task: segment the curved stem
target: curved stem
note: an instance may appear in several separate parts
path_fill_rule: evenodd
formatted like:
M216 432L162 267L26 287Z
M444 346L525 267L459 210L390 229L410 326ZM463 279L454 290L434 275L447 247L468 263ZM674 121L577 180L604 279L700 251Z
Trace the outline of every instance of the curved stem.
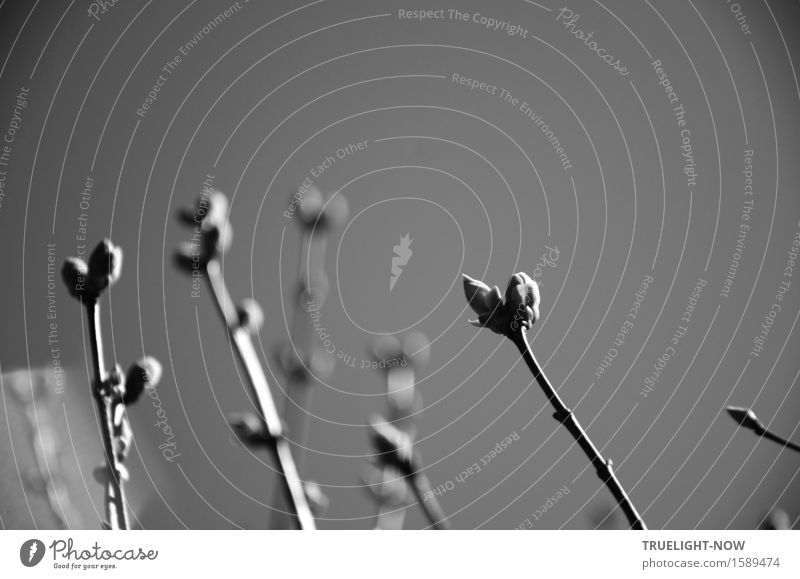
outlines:
M101 429L101 434L107 467L110 475L105 492L106 517L112 530L121 530L128 529L128 523L124 490L118 461L113 442L113 404L109 397L102 393L102 384L106 377L104 364L99 307L97 300L85 303L89 328L89 337L92 354L94 375L92 391L98 413Z
M315 524L289 444L283 433L283 427L258 356L248 332L238 326L237 315L225 283L220 264L217 260L211 260L206 267L206 274L219 311L222 316L239 359L244 369L267 436L271 442L268 446L272 453L280 481L284 488L288 502L301 530L315 530Z
M631 529L647 529L644 522L617 478L612 469L612 461L604 459L581 426L574 414L563 402L544 374L528 343L525 329L521 327L519 331L510 333L508 337L515 343L536 380L555 410L554 416L570 433L589 459L601 480L609 489L628 519Z

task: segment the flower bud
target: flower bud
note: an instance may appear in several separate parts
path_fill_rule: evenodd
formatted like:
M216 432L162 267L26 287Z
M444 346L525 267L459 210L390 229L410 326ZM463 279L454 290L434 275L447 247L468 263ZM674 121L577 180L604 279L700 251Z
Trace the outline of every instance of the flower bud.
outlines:
M306 226L314 226L321 212L325 202L324 196L318 188L312 185L306 188L302 195L302 199L297 210L299 221Z
M742 407L728 406L726 409L732 418L742 427L751 429L758 433L763 433L766 429L751 409Z
M370 348L373 360L379 363L381 369L387 370L393 367L403 365L404 359L403 349L400 340L393 335L384 335L378 337L373 340Z
M193 270L203 268L205 264L200 262L200 254L195 245L189 242L183 242L179 244L174 256L176 265L186 273L192 273Z
M189 207L180 209L177 214L180 221L189 226L201 225L202 229L205 231L215 227L222 227L227 221L229 209L229 203L225 194L218 190L214 190L210 193L204 193L198 196L193 207Z
M470 320L469 323L478 327L487 327L498 333L505 333L505 320L502 299L498 286L490 289L488 285L479 280L474 279L462 273L465 295L469 305L478 316L478 320Z
M62 269L62 278L71 296L77 299L88 299L87 286L88 266L83 260L73 257L69 257L64 262Z
M208 195L207 203L208 205L207 213L203 219L203 225L222 227L228 221L229 207L229 202L225 194L218 190L215 190Z
M512 276L507 287L505 298L506 298L505 305L508 315L513 311L514 320L511 323L517 322L527 329L531 329L533 323L537 321L539 317L539 307L540 297L538 284L524 272L519 272Z
M792 529L792 521L789 515L783 510L779 508L773 508L767 515L762 522L759 528L762 530L788 530Z
M367 463L361 475L361 479L368 491L375 501L382 505L392 509L399 508L409 504L411 498L408 486L402 478L393 472L385 475L383 469L377 467L373 464Z
M345 197L340 194L335 195L326 201L322 193L316 187L312 186L306 189L298 211L299 220L306 228L311 229L318 233L327 231L341 227L346 221L349 215L349 208Z
M471 324L480 327L486 327L497 333L509 336L523 328L529 330L539 317L539 307L540 297L538 284L525 273L521 272L512 276L506 289L504 302L497 285L491 289L484 283L464 275L464 286L465 294L469 304L478 315L478 320L470 320Z
M400 429L408 433L414 432L415 428L414 423L419 417L418 415L424 407L422 395L414 388L392 393L387 397L387 403L392 421Z
M122 250L108 239L105 239L97 245L91 254L88 262L89 284L92 289L98 294L117 281L121 275L122 263Z
M262 326L264 319L263 311L259 304L254 300L250 298L246 298L241 301L237 307L237 313L239 326L251 334L257 334Z
M161 378L163 371L161 364L158 360L149 356L142 358L130 366L126 378L126 387L122 402L126 405L134 403L141 395L145 389L151 389L157 386Z
M372 443L379 454L378 460L387 465L395 467L405 475L410 475L416 472L414 461L413 449L410 436L396 427L386 422L380 416L375 416L370 421Z
M263 444L267 439L261 419L254 412L243 412L234 414L229 417L229 423L234 432L241 442L248 445L256 445Z
M204 232L202 237L201 248L201 260L204 264L220 255L224 254L230 247L232 243L233 231L232 227L227 223L220 226L215 226Z
M303 481L303 486L312 514L316 517L322 515L327 511L329 504L329 499L322 489L319 484L313 481Z
M402 345L405 356L414 366L417 370L423 367L430 361L430 341L424 333L419 331L409 331L403 338Z

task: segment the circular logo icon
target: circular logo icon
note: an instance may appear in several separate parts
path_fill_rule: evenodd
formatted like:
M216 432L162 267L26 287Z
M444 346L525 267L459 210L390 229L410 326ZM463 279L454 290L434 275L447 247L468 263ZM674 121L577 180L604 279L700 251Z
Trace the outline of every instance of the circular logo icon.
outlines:
M27 567L32 567L41 562L45 554L45 546L43 542L37 539L29 539L23 543L20 549L20 559L22 564Z

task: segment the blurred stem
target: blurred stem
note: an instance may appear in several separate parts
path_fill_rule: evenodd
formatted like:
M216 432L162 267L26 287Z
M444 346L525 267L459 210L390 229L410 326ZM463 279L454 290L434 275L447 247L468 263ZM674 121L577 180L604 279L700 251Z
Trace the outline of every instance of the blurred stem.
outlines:
M404 505L399 505L393 506L379 498L378 500L376 521L374 530L401 530L403 527L405 515ZM397 469L387 465L380 468L380 475L381 481L380 485L382 492L378 492L378 497L382 497L384 492L390 492L393 483L396 483L398 478L402 476Z
M303 530L315 530L315 522L307 501L304 489L278 414L262 367L249 333L238 325L238 317L226 286L219 261L213 258L206 266L207 278L219 310L248 379L249 385L263 423L264 430L269 442L268 446L273 455L276 468L290 508L299 528Z
M446 519L446 515L440 505L433 493L428 478L423 474L418 472L407 475L409 483L420 506L431 525L436 530L450 530L451 526Z
M302 364L309 366L315 349L314 334L311 330L310 320L308 316L308 300L315 300L317 308L321 308L325 300L324 289L324 257L326 249L326 237L323 231L312 238L310 231L304 229L298 265L297 281L298 286L293 315L290 338L293 355L299 356ZM301 379L294 378L290 379L287 386L287 402L284 415L290 436L298 445L296 452L298 465L302 467L305 453L303 449L307 441L309 410L312 398L312 391L308 373L303 372Z
M297 290L290 331L291 355L299 359L299 363L309 366L314 352L314 337L307 314L310 299L317 300L316 307L321 308L325 297L322 292L324 286L316 287L314 283L322 283L324 276L324 256L326 248L326 237L324 232L319 232L312 238L311 231L304 227L302 235L297 274ZM303 372L300 377L290 376L286 388L287 398L283 414L288 434L295 443L294 454L297 468L302 470L306 455L305 448L308 440L309 420L309 410L313 395L308 373ZM286 529L289 525L283 507L283 497L276 496L274 501L278 509L272 513L270 528L277 529Z
M99 303L96 299L85 303L89 328L89 337L92 353L94 376L92 391L98 413L101 429L101 434L109 477L105 492L106 517L112 530L121 530L128 529L128 523L124 490L117 455L114 449L113 436L113 409L114 404L109 395L103 393L103 384L106 378L104 363Z
M528 343L526 330L522 326L519 330L509 333L508 337L515 343L536 380L555 410L554 416L570 433L589 459L601 480L609 489L626 516L632 529L647 530L644 522L617 478L612 469L612 461L604 459L581 426L574 414L563 402L542 371Z
M415 382L415 374L413 368L394 368L387 370L385 374L387 382L387 394L389 398L406 395L407 388L413 393ZM405 514L404 509L385 504L379 501L376 529L403 529ZM385 465L382 470L383 489L387 491L398 474L397 470L391 466ZM413 428L406 426L405 430L409 437L409 444L413 444L414 436ZM392 416L392 420L398 420L400 416ZM385 496L381 492L378 496Z

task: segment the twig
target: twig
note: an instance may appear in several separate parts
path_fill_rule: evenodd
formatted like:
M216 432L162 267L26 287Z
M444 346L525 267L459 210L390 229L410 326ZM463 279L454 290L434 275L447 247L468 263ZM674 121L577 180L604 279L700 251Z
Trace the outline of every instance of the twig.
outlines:
M419 453L413 449L409 435L376 415L371 421L372 441L379 455L378 459L383 466L396 469L411 488L421 509L435 530L449 530L450 526L447 517L431 489L430 483L423 471Z
M243 366L263 424L267 445L273 456L280 481L283 486L289 504L300 529L307 530L315 529L315 525L295 463L270 391L267 380L248 331L239 325L238 316L230 298L219 261L213 257L206 265L206 277L215 299L216 304L228 331L240 361Z
M498 287L490 288L484 283L464 275L464 289L468 303L478 315L478 320L469 322L473 325L487 328L510 339L518 348L534 377L555 410L554 418L564 425L588 457L601 480L609 489L626 516L632 529L646 529L645 524L613 472L611 460L605 460L578 422L573 412L562 401L542 371L528 343L527 332L539 318L539 307L540 297L538 283L523 272L512 275L507 287L504 301Z
M759 436L771 440L784 447L800 453L800 445L782 437L768 430L751 409L732 406L728 406L726 409L734 420L741 426L754 431Z
M516 332L512 333L510 337L518 348L537 382L555 410L553 417L567 429L592 463L600 479L609 489L626 516L632 529L645 530L646 526L612 469L612 461L604 459L579 423L573 412L563 402L541 369L531 349L526 336L527 332L523 326Z
M105 492L106 516L112 530L124 530L129 528L124 487L122 480L121 470L113 440L113 416L115 403L110 394L105 391L106 373L104 365L100 315L100 307L97 299L89 299L85 304L86 311L89 328L89 339L92 353L94 377L92 390L100 424L106 464L109 474Z
M423 333L415 331L404 335L402 343L395 336L386 336L376 339L371 346L373 360L383 372L387 383L387 396L390 422L406 434L408 438L407 442L412 451L416 429L416 420L422 405L421 396L415 387L416 373L427 361L430 354L429 341ZM378 508L375 529L402 529L405 516L405 509L399 508L392 491L399 475L397 469L390 465L383 464L381 475L381 489L375 493Z

